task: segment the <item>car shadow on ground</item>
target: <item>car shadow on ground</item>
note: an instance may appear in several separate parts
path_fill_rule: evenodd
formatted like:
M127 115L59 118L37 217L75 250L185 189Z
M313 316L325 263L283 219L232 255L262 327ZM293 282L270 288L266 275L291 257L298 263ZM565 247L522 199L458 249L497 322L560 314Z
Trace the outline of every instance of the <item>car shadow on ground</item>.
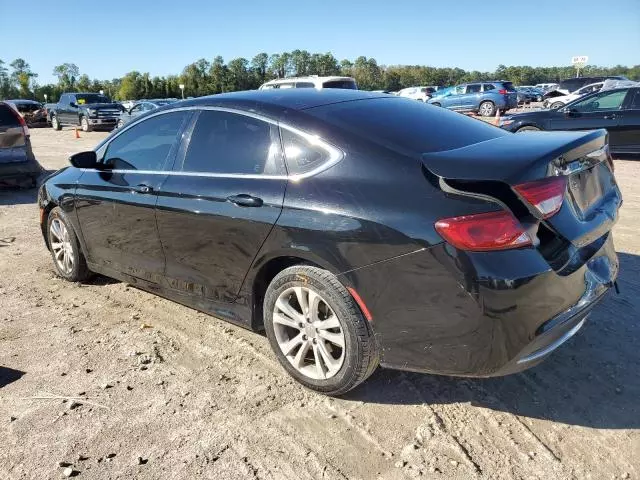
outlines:
M55 170L44 170L40 176L36 187L30 188L6 187L0 187L0 206L20 205L36 203L38 188L48 176L55 172Z
M588 427L610 429L640 428L640 324L638 320L640 308L640 256L620 252L620 273L618 279L621 293L610 292L607 298L595 308L582 330L541 364L527 371L510 376L484 379L456 378L379 369L368 381L345 397L371 403L394 404L432 404L463 403L522 416Z
M25 373L21 371L1 366L0 367L0 389L11 383L20 379Z

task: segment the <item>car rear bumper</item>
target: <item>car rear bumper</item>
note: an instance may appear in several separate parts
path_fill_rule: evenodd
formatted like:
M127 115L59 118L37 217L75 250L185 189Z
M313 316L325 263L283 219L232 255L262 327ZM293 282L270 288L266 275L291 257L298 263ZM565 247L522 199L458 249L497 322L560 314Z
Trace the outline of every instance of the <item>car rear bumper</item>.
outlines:
M568 275L557 274L535 248L506 251L475 253L461 252L445 244L344 274L344 280L356 289L373 315L372 325L382 352L381 366L397 369L458 376L485 377L510 374L536 365L578 331L589 312L604 296L615 280L618 270L618 262L610 233L602 245L590 258Z

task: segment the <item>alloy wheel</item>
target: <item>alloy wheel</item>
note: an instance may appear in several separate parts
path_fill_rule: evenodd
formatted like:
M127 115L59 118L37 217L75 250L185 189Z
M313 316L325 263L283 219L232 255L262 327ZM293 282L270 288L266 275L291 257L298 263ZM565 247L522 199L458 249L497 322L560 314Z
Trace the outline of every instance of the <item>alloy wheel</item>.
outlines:
M291 287L281 293L276 301L273 313L273 323L276 340L283 354L296 370L307 377L316 380L322 380L330 378L337 374L344 362L345 356L345 337L341 324L333 310L325 300L317 292L306 287Z
M490 102L485 102L480 105L480 112L482 116L490 116L493 112L493 106Z
M57 265L62 272L67 275L71 274L74 264L74 256L72 246L71 246L69 233L64 223L60 219L56 218L52 220L50 228L50 241L55 260Z

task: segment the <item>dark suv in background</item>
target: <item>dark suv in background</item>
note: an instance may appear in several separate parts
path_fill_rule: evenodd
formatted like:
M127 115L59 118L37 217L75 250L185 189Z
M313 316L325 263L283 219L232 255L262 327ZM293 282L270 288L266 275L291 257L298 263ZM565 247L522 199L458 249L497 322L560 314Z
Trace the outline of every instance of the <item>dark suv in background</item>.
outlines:
M96 129L103 129L110 130L115 127L124 108L120 104L113 102L105 95L94 93L64 93L57 104L49 110L49 116L52 127L56 130L60 130L63 125L77 126L80 125L83 131L87 132Z
M595 76L593 77L579 77L567 79L561 81L556 89L551 91L558 91L563 94L568 94L573 92L587 85L594 83L601 82L607 79L620 80L629 80L624 76Z
M517 107L518 103L517 92L511 82L505 81L489 81L487 82L475 82L462 84L446 90L440 95L437 92L426 102L432 105L444 107L452 110L477 113L483 116L494 116L497 110L504 112L510 109Z

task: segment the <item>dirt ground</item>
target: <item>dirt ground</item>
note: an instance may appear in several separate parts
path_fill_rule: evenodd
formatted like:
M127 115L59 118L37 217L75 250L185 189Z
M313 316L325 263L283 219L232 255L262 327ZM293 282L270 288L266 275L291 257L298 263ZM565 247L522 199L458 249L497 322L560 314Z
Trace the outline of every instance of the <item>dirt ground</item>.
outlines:
M621 261L620 296L611 294L593 313L583 330L539 367L514 376L483 380L461 379L379 370L361 387L340 399L327 398L303 389L286 375L271 353L266 338L123 284L99 276L88 285L70 284L56 277L39 229L35 190L0 192L0 479L57 479L70 467L80 479L402 479L407 478L512 479L640 479L640 239L637 221L640 216L640 160L616 160L616 173L626 201L614 234ZM105 134L87 133L75 140L72 130L32 129L32 140L37 158L49 171L65 166L68 154L94 146Z

